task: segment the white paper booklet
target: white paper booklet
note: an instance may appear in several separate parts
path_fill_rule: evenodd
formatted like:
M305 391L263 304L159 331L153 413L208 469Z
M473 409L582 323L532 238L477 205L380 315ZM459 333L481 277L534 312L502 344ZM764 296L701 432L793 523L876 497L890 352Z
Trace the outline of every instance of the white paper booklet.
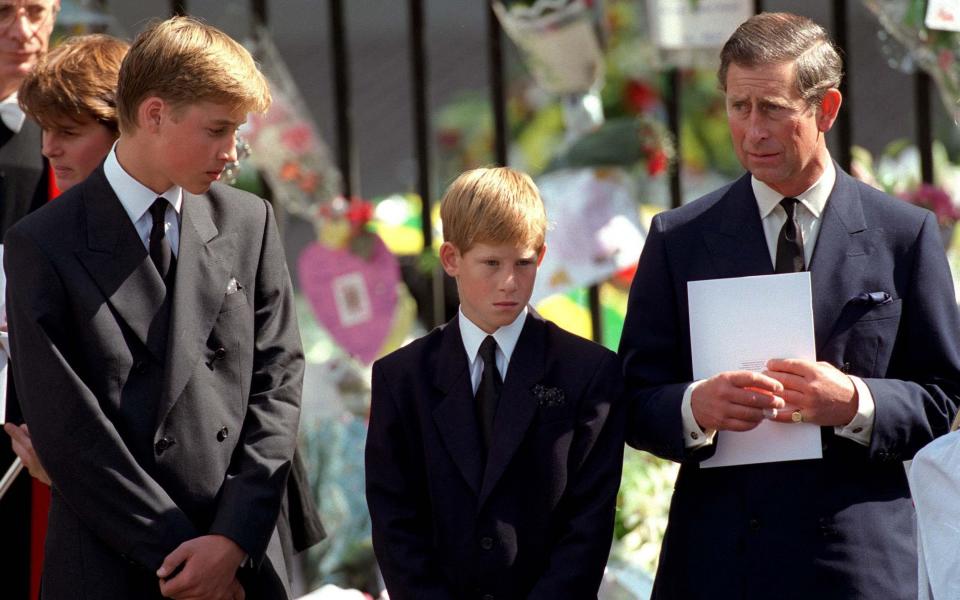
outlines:
M688 282L688 291L693 377L698 381L724 371L739 370L763 371L767 360L774 358L795 358L816 360L810 272ZM746 432L719 431L715 441L717 448L713 457L700 463L705 468L771 462L822 458L820 427L813 424L782 423L764 420L753 430Z

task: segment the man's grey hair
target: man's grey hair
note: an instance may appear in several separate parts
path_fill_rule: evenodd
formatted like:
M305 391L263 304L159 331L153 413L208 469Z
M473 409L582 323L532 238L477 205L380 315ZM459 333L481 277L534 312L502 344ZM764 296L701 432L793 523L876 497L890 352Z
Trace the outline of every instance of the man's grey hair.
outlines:
M725 93L727 73L731 64L749 68L795 61L797 90L809 106L817 106L827 90L839 87L843 73L843 63L838 51L823 28L808 18L790 13L762 13L752 17L739 26L725 44L721 52L721 64L718 71L719 86Z

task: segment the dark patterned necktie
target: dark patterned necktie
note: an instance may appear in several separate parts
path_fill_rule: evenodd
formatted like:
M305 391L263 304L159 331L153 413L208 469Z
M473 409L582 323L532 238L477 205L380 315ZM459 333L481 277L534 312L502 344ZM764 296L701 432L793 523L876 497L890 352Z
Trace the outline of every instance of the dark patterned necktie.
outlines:
M501 376L497 368L495 352L497 347L494 337L488 335L481 344L478 355L484 360L484 368L476 394L476 407L482 438L485 448L489 450L491 442L495 416L503 383Z
M169 284L168 277L175 261L170 244L165 232L165 217L166 209L169 204L165 198L159 197L154 202L149 209L152 219L152 225L149 238L149 253L154 264L165 283Z
M796 208L799 201L795 198L788 197L781 200L780 204L786 212L787 218L778 236L775 269L775 273L788 273L801 272L805 270L803 242Z

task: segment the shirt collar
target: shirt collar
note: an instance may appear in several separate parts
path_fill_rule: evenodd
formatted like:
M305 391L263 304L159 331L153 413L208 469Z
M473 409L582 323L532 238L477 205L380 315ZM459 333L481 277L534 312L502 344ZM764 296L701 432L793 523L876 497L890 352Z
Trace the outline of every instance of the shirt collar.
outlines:
M826 163L824 171L818 181L805 191L796 197L815 218L819 218L825 207L834 186L836 178L836 171L832 159ZM784 197L751 174L751 183L759 208L761 219L767 218Z
M496 330L493 334L499 348L508 363L516 346L528 313L529 308L525 307L513 322ZM488 334L464 315L461 308L459 312L459 320L460 332L467 355L468 361L471 366L475 361L481 344Z
M15 92L0 102L0 118L6 127L14 133L17 133L21 130L26 117L18 103L17 92Z
M132 222L137 223L149 209L155 200L160 196L166 198L176 211L179 215L182 205L182 187L174 185L159 196L154 192L138 181L121 166L116 156L117 143L115 142L104 163L104 173L108 182L113 189Z

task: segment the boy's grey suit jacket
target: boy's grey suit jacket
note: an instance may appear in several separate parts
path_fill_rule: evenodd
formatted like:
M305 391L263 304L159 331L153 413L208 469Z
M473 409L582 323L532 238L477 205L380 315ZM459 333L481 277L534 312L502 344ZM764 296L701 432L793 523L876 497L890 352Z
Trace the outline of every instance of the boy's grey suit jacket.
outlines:
M133 225L106 180L101 166L85 181L15 225L6 236L7 307L17 387L38 455L54 482L43 581L44 599L160 597L155 572L167 554L188 539L217 532L234 540L249 554L253 567L241 569L250 597L259 589L273 599L288 595L275 525L295 444L304 363L288 273L271 206L255 196L216 183L203 197L184 192L175 285L170 297Z

